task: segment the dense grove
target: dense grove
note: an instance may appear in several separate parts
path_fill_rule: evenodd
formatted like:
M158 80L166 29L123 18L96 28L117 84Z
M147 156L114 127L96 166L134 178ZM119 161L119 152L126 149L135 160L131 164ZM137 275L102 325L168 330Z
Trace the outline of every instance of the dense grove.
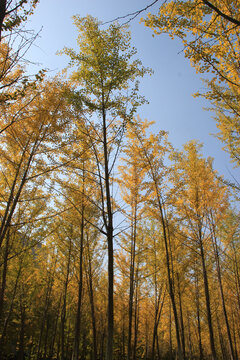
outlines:
M38 1L6 2L1 21L0 64L0 294L0 359L32 360L125 359L178 360L237 360L240 355L240 227L238 208L239 183L230 184L213 168L212 159L203 157L200 143L190 141L177 151L169 141L165 129L152 134L152 123L139 117L136 113L145 100L138 92L138 80L150 72L136 57L136 50L130 46L130 34L126 27L113 24L103 30L98 21L90 16L83 18L75 16L74 21L79 31L78 52L68 48L62 50L70 59L67 76L50 78L41 70L33 79L28 77L21 65L22 57L31 40L21 43L17 49L12 46L12 31L21 25ZM239 165L239 59L239 28L237 14L237 1L209 1L162 2L158 15L149 15L145 23L158 33L167 32L182 39L186 47L186 54L198 71L205 73L211 70L214 76L207 79L208 91L205 95L215 107L220 136L235 163ZM195 39L186 40L185 32L197 35ZM212 40L215 47L208 47Z

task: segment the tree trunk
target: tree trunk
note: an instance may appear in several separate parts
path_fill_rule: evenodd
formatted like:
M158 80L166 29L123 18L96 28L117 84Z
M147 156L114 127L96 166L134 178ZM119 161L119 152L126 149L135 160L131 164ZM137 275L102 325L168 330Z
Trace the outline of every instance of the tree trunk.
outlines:
M161 223L163 232L163 237L165 249L166 258L167 270L169 293L172 305L174 317L176 333L177 342L178 350L178 356L179 360L183 360L183 354L180 337L179 323L177 310L175 297L173 279L172 275L173 269L171 269L171 265L174 266L170 262L169 246L168 242L170 242L170 236L168 232L167 231L167 221L164 215L164 212L162 204L158 187L157 182L154 175L153 179L155 184L157 196L159 212L160 212Z
M197 321L198 338L199 354L199 360L203 360L204 356L203 355L202 338L201 330L200 313L199 289L198 281L198 277L197 270L195 270L195 293L196 303Z
M51 343L50 354L49 358L52 359L54 355L54 348L55 342L57 331L59 317L60 313L60 309L62 297L60 296L58 305L57 310L56 319L53 330L52 342Z
M165 297L165 291L162 298L162 288L159 292L157 304L155 311L154 326L153 336L152 349L152 359L154 359L155 355L155 343L157 339L157 347L158 345L158 326L159 324L162 311ZM160 307L160 303L161 301L161 306ZM158 352L159 354L159 350L158 348ZM162 303L161 300L162 299Z
M135 201L135 205L133 210L132 219L132 226L131 243L130 264L130 281L129 290L130 288L129 295L129 311L128 332L128 360L131 360L132 350L132 326L133 306L134 291L135 267L135 263L136 243L136 235L137 215L137 205Z
M187 313L188 327L188 339L189 347L188 345L189 349L189 356L190 354L189 360L192 360L193 355L192 350L192 344L191 331L190 322L190 318L189 313Z
M137 357L137 348L138 338L139 312L139 290L138 271L138 266L137 264L136 275L136 291L135 300L134 319L134 336L133 355L133 359L135 360Z
M5 0L0 0L0 43L2 39L2 35L3 23L4 19L6 15L6 7L7 1Z
M23 294L21 294L20 297L20 309L21 321L20 328L19 343L19 347L17 360L24 360L24 349L25 345L24 341L25 331L25 305L23 304L23 300L22 298Z
M113 217L111 200L110 187L110 175L109 168L108 149L107 126L106 121L105 104L105 100L102 92L102 100L103 108L102 106L103 136L104 164L105 182L105 194L106 198L107 220L105 214L104 214L106 233L107 233L108 255L108 328L107 345L106 360L113 360L113 350L114 328L114 296L113 298L114 290L114 265L113 242Z
M205 261L204 250L202 241L200 238L200 250L202 265L203 277L204 281L205 299L207 312L207 316L208 326L209 330L210 342L212 357L213 360L217 360L217 357L215 347L214 336L213 332L212 319L210 301L210 296L209 292L208 279Z
M85 207L84 203L85 199L84 200L85 194L85 175L84 162L83 160L82 177L82 184L83 188L82 192L81 211L81 225L80 242L79 263L79 271L78 292L78 300L76 318L74 341L73 353L72 360L78 360L79 356L80 331L81 321L81 311L82 299L83 277L83 254L84 232L84 213Z
M87 241L88 259L88 268L89 288L89 294L91 309L92 326L93 334L93 359L96 360L97 360L97 339L96 324L95 309L94 296L93 287L92 268L91 256L89 246L89 240L87 236Z
M1 337L0 342L0 358L2 357L3 347L4 342L7 331L8 324L12 314L13 310L14 302L17 290L19 278L20 278L21 271L22 267L22 263L20 261L20 264L15 282L11 302L8 313L4 321L4 323Z
M183 355L184 360L185 358L185 339L184 324L183 319L182 302L181 295L180 284L179 273L177 273L178 290L179 303L180 313L180 317L181 331L182 347Z
M222 283L222 278L220 264L219 254L216 236L215 235L215 230L213 222L213 219L211 219L213 231L212 234L212 240L215 258L216 265L217 267L217 273L219 286L221 299L222 307L224 315L225 322L227 330L227 334L228 338L230 353L230 358L231 360L235 360L234 352L231 334L228 318L225 302L225 300Z
M39 360L41 356L41 350L43 333L44 331L46 318L47 316L50 303L50 300L53 283L54 279L54 274L57 260L56 258L54 264L53 269L53 271L52 275L50 270L50 272L47 286L44 304L44 307L42 319L40 330L38 345L37 356L37 360Z
M64 360L65 356L65 331L66 315L66 311L67 293L69 281L70 267L70 266L72 250L72 240L70 236L69 248L68 253L67 267L66 276L64 284L63 299L63 303L61 315L61 360Z
M4 299L6 284L7 273L8 257L9 251L10 235L10 231L8 230L6 238L6 241L4 253L4 259L2 275L0 291L0 322L2 319L3 309Z

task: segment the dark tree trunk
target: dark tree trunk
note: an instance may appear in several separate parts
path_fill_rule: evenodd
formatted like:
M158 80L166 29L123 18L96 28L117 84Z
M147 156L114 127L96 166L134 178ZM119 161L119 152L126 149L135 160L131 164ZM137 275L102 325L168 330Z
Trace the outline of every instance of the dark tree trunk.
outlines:
M3 311L4 299L6 284L7 272L8 258L9 252L10 234L9 230L8 230L6 238L6 242L4 252L3 267L1 283L0 292L0 322L2 319Z
M54 355L54 349L56 337L57 332L58 322L60 314L60 310L61 302L62 299L60 295L59 302L57 310L56 319L54 324L52 340L51 344L50 353L50 359L52 359Z
M138 273L138 263L136 271L136 291L135 300L134 319L134 335L133 354L133 359L136 359L137 357L137 350L138 338L139 312L139 300L138 298L139 294L139 290Z
M131 360L132 352L132 326L133 306L134 294L135 264L136 243L136 238L137 208L137 204L135 203L132 216L132 226L131 243L130 264L130 271L129 302L129 311L128 332L128 360Z
M0 0L0 43L2 39L2 35L3 23L4 19L6 15L6 0Z
M204 356L203 355L202 338L201 330L200 313L200 307L199 292L198 275L196 271L195 278L195 291L196 303L197 321L198 337L199 355L199 360L203 360Z
M50 272L47 286L44 304L43 314L41 324L39 337L38 344L37 356L37 360L39 360L41 356L42 346L43 335L45 326L46 319L48 314L52 289L54 279L54 275L56 264L56 260L55 260L53 268L53 272L52 275L50 270Z
M210 302L210 298L208 282L207 270L206 268L204 251L203 244L201 238L200 239L200 250L202 266L203 276L204 282L205 298L207 313L208 328L209 330L210 342L212 357L213 360L217 360L217 357L215 347L214 336L212 322L212 318Z
M19 342L18 359L19 360L24 360L24 351L25 345L24 341L25 331L25 305L23 304L23 300L22 298L23 294L21 294L20 299L20 312L21 318L20 329Z
M93 287L92 268L92 264L90 251L89 246L89 240L87 237L87 246L88 254L87 252L88 258L88 268L89 288L89 294L91 309L92 326L93 336L93 359L96 360L97 360L97 340L96 321L95 311L94 294Z
M106 122L105 101L104 96L102 93L103 98L102 100L103 108L102 106L103 136L104 165L105 183L105 194L106 200L107 220L105 214L104 214L106 233L107 233L108 255L108 328L107 343L106 360L113 360L113 350L114 328L114 266L113 241L113 216L111 199L110 184L110 173L109 168L108 149L107 126Z
M20 263L19 269L17 275L14 286L13 293L9 309L8 313L4 321L4 323L1 337L0 342L0 357L1 359L2 348L4 343L8 325L13 311L13 307L16 294L19 280L21 272L22 267L22 263Z
M85 194L85 175L84 162L83 160L82 180L83 184L81 207L81 231L80 236L79 267L79 271L78 292L78 300L76 318L75 330L74 339L74 344L72 360L78 360L79 356L80 331L81 321L81 311L82 299L83 277L83 257L84 235L84 213L85 207L84 203L85 199L84 200Z
M65 356L65 333L66 315L67 295L67 293L69 281L70 268L72 249L72 240L70 236L69 248L68 251L68 256L67 265L66 276L64 284L63 299L63 303L61 315L61 360L64 360Z
M154 327L153 335L152 350L152 359L154 359L155 355L155 344L157 339L157 343L158 355L159 357L158 340L158 326L159 324L162 311L165 297L165 291L162 298L161 294L162 296L162 288L159 292L158 299L155 310ZM161 302L161 306L160 303L160 301ZM162 303L161 301L162 300Z
M181 294L180 283L179 275L177 272L178 293L179 301L180 316L181 332L182 345L183 357L185 360L185 333L183 317L182 304Z

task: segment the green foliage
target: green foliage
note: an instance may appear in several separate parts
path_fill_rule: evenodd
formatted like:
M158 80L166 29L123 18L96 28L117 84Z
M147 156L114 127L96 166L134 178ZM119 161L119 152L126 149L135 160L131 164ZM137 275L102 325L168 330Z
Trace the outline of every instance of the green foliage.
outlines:
M87 111L91 114L95 111L101 114L103 106L113 116L119 116L122 118L131 118L137 107L145 101L144 98L138 95L138 83L136 79L143 76L149 69L144 68L139 60L132 60L136 53L136 49L130 46L130 34L126 28L120 28L118 24L113 24L106 30L101 30L99 21L90 16L83 18L75 16L74 22L78 29L79 33L78 40L79 52L77 53L72 49L65 48L62 52L70 57L70 62L69 67L76 66L76 70L72 72L71 79L79 89L76 95L81 103L83 111ZM126 103L131 104L127 114L126 110ZM134 85L130 86L131 82Z

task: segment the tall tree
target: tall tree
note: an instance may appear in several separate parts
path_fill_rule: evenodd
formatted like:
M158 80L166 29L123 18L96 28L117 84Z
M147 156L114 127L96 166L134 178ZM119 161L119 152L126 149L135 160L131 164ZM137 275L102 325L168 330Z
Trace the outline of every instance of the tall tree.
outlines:
M138 143L138 161L143 163L146 168L150 180L149 183L151 195L149 202L155 207L151 214L160 223L162 230L162 236L164 245L166 260L166 265L169 293L173 310L176 332L178 352L179 359L183 359L182 346L180 336L180 328L179 319L176 302L176 297L174 289L174 274L172 257L171 252L171 246L170 219L168 212L166 199L168 190L166 181L169 170L165 165L164 161L171 148L171 146L167 139L167 135L165 131L160 131L157 135L151 134L147 136L146 131L149 126L148 121L141 121L138 118L138 122L132 123L132 132Z
M239 165L240 146L239 145L240 134L239 130L240 112L239 104L240 90L239 57L240 22L239 15L239 0L216 0L212 1L202 0L203 1L193 0L180 1L164 1L160 6L158 14L149 14L144 24L154 30L154 34L168 33L171 38L177 37L181 39L183 43L185 56L190 60L192 66L200 73L206 75L203 81L207 84L208 90L203 94L196 94L203 96L211 101L216 112L216 119L219 132L218 136L225 145L225 149L229 152L234 162Z
M124 29L120 29L119 25L112 25L106 30L101 30L99 21L89 16L85 18L73 17L79 32L78 42L79 48L79 54L70 49L65 49L64 53L70 56L71 60L70 65L75 65L78 69L72 73L71 80L75 82L78 88L72 96L72 103L80 108L88 119L89 134L91 141L91 145L97 165L101 195L101 205L102 219L101 232L107 237L108 259L108 327L107 360L112 360L113 354L114 314L113 301L114 275L113 241L114 237L113 211L113 198L111 193L112 185L112 174L124 132L126 124L130 120L138 105L142 103L143 99L137 95L138 83L133 86L129 85L139 76L143 76L146 71L138 60L131 61L132 56L137 52L130 45L130 34Z
M209 229L208 215L214 212L220 219L223 215L227 205L226 200L225 187L215 178L215 174L211 165L211 159L206 160L199 154L200 146L193 141L185 145L184 152L180 153L175 157L176 163L172 178L175 185L176 191L173 201L181 219L181 227L185 238L188 242L194 252L198 255L201 262L204 287L206 309L212 358L217 360L216 344L216 340L214 336L214 331L212 310L211 303L211 293L209 283L208 264L208 253L211 248L210 243L211 233Z
M138 160L138 145L136 139L134 139L131 133L130 126L126 126L128 130L126 136L127 140L124 149L124 156L120 161L124 163L119 167L120 173L120 177L118 181L119 182L123 201L129 208L129 210L122 210L122 212L126 217L130 227L130 233L127 237L127 244L130 240L130 246L129 253L130 251L129 288L129 302L128 333L128 348L127 359L132 360L132 332L133 312L135 285L137 281L136 276L136 260L138 249L138 233L139 229L138 224L141 219L143 211L143 204L146 199L146 189L147 187L144 181L146 173L146 169L142 167Z

